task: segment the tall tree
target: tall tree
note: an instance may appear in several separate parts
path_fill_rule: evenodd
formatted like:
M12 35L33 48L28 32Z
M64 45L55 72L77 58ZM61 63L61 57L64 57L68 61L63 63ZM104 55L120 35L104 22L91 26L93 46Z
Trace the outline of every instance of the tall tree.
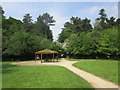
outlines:
M0 29L2 29L2 22L3 20L1 19L5 19L4 15L3 17L4 11L2 7L3 6L0 6Z
M53 16L51 16L47 13L42 14L44 15L39 15L37 19L37 21L35 25L35 29L34 30L36 34L41 35L41 34L46 38L52 40L53 40L52 31L50 30L50 26L56 25L52 23L56 22L55 21L53 18Z
M31 14L25 14L23 19L23 23L26 24L28 24L32 22L32 16L29 15Z
M25 30L26 32L30 32L31 31L33 27L32 20L32 16L29 14L25 14L23 20L22 19L23 23L23 26L22 24L23 30Z
M1 5L0 8L0 15L3 15L4 13L4 11Z
M99 21L98 26L99 26L99 30L102 30L107 28L106 22L107 16L107 14L106 14L104 9L101 9L99 12L100 17L95 20Z
M118 42L117 37L118 39L118 30L115 28L111 28L113 29L107 29L101 32L101 39L99 44L98 45L98 49L97 47L98 52L102 53L102 54L106 55L107 58L110 58L111 55L117 55L118 54L118 50L117 46Z
M81 31L86 32L91 32L92 30L92 25L90 24L90 20L87 18L86 18L82 20L81 29Z
M114 17L110 17L110 19L106 19L106 21L109 29L110 28L111 28L115 26L116 25L115 18Z
M72 34L72 30L69 28L65 28L67 29L63 29L61 33L59 35L58 41L62 43Z
M56 24L52 24L56 22L53 18L53 16L51 16L47 13L42 14L44 15L39 15L39 17L37 19L38 22L40 22L44 23L49 26L52 26Z
M70 22L66 22L64 25L63 31L59 34L58 42L59 41L60 42L64 42L66 38L67 39L70 35L71 34L81 34L83 32L88 32L92 31L92 25L90 24L90 20L87 18L83 19L76 17L71 17L70 20Z

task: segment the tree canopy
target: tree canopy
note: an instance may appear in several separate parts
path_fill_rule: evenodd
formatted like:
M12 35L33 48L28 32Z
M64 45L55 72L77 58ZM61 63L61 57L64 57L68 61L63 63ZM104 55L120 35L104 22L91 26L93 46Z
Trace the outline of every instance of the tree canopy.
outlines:
M59 35L58 41L62 43L64 43L65 50L67 55L72 56L75 58L80 58L84 57L84 58L88 56L92 58L94 58L99 56L101 58L108 58L106 59L112 58L117 59L119 56L120 55L119 50L119 41L120 39L118 39L118 27L120 23L119 20L120 20L119 18L117 19L112 16L113 17L108 18L106 13L104 9L101 9L98 14L101 16L97 18L96 17L95 23L93 28L92 26L89 19L88 18L82 19L78 17L72 17L70 18L70 22L66 22L62 31Z
M108 17L104 9L101 9L98 14L99 14L99 17L95 19L95 21L94 25L91 24L91 20L90 19L85 17L86 18L74 17L72 16L68 22L65 22L64 27L59 35L57 42L53 42L53 38L52 31L50 28L51 26L55 26L55 21L53 16L46 12L46 13L41 14L38 16L36 21L32 21L32 15L28 14L30 13L25 14L22 20L17 19L12 17L6 18L4 15L5 12L1 6L0 8L0 14L3 16L0 19L2 22L1 28L0 30L2 34L2 44L3 58L12 58L16 56L21 57L26 55L33 56L33 60L34 58L34 52L46 49L51 49L51 50L66 54L75 58L83 58L87 57L94 58L97 56L101 58L105 58L110 59L110 58L119 59L120 53L120 40L119 36L120 18L110 17L108 19Z
M4 13L4 11L1 6L0 9L2 10L0 10L3 16L2 19L2 35L3 33L2 41L2 45L3 59L6 58L10 59L12 56L13 60L17 55L17 57L21 57L25 56L24 59L25 61L25 58L32 56L31 60L32 59L34 59L34 53L37 51L45 49L49 49L54 50L60 52L62 49L60 45L58 43L54 42L53 43L53 39L52 30L50 30L50 26L55 26L55 21L53 17L48 13L44 13L38 16L37 21L33 21L32 19L32 15L28 14L30 13L25 14L22 20L16 19L12 17L7 18L3 15Z

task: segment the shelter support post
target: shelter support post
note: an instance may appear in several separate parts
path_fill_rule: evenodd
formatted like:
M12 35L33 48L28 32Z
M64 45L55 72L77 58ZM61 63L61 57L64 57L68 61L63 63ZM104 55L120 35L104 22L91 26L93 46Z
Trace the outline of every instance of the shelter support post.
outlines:
M35 63L36 61L36 53L35 55Z
M41 64L42 62L42 53L41 55Z
M54 52L53 54L53 63L54 61Z
M58 53L57 55L57 63L58 61Z

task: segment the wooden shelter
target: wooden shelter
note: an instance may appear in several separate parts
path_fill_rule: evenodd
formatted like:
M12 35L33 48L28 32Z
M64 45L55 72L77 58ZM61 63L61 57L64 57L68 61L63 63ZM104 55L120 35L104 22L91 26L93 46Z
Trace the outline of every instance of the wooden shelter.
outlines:
M52 58L54 62L55 56L56 54L58 58L58 52L57 51L53 51L48 49L46 49L41 51L35 52L35 63L37 59L38 60L42 60L41 61L42 64L43 55L52 55Z

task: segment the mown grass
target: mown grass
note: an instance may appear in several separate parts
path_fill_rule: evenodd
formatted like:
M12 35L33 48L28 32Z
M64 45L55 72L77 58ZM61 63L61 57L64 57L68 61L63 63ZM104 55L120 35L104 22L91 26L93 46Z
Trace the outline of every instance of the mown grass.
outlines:
M77 59L65 58L66 60L73 61L77 61L81 59Z
M89 60L85 59L87 60L81 59L79 59L79 62L72 65L78 68L82 69L86 71L94 74L101 77L109 80L110 81L120 85L120 79L119 81L118 76L120 76L120 74L118 70L118 62L120 61L112 60L101 60L87 59Z
M65 68L61 66L14 66L10 65L10 62L2 62L3 66L2 71L3 69L2 76L3 74L2 78L3 82L2 83L3 88L92 88L92 86L86 81L77 75Z

